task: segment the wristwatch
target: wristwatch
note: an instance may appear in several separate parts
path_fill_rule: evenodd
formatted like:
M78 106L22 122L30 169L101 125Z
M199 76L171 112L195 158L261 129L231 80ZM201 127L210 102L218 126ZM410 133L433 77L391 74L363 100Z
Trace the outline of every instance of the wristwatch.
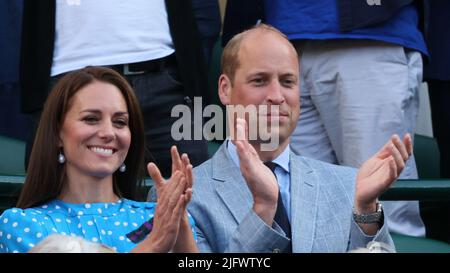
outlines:
M377 202L376 205L376 211L372 213L366 214L357 214L354 209L353 212L353 218L356 223L380 223L384 220L383 217L383 211L382 206L380 202Z

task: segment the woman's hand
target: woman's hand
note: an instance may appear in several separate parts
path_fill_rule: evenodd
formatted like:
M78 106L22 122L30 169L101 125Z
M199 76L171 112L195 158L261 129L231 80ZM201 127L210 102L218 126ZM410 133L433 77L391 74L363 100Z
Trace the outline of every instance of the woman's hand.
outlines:
M147 167L150 175L155 183L158 199L158 201L154 216L153 229L151 233L143 243L145 247L145 252L198 252L188 219L186 208L192 197L193 176L192 169L188 156L184 154L180 156L175 145L171 147L172 164L172 176L165 181L155 163L150 163Z
M176 170L166 182L161 175L160 171L154 163L149 163L147 167L150 175L155 183L158 194L158 202L154 213L153 228L149 236L135 248L134 247L133 252L170 252L174 246L178 236L181 220L184 216L185 212L186 195L185 192L187 181L182 172Z
M186 209L188 204L192 197L193 178L192 167L188 158L187 154L183 154L180 159L178 152L176 151L176 147L172 147L173 151L172 156L172 169L176 171L182 171L184 174L187 182L186 185L184 211L185 209L184 215L181 220L179 232L177 240L173 248L172 252L180 252L184 253L193 252L199 252L196 244L194 238L189 221ZM174 162L176 162L176 166L174 166Z

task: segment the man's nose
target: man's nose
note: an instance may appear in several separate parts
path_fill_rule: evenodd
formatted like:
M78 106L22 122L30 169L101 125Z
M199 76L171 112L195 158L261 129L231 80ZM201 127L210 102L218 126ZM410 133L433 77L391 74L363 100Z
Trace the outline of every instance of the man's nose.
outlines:
M284 96L282 92L282 88L281 84L277 81L273 81L270 86L268 91L267 98L268 101L274 104L281 104L284 100Z

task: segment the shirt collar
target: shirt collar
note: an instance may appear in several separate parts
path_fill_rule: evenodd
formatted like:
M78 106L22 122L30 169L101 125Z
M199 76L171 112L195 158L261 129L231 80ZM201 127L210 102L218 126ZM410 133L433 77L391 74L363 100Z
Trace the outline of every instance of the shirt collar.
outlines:
M290 151L290 146L288 145L283 151L280 155L273 160L271 161L279 165L285 172L290 173L289 163ZM229 153L231 158L235 164L239 167L240 163L236 148L236 147L228 137L226 141L228 153Z

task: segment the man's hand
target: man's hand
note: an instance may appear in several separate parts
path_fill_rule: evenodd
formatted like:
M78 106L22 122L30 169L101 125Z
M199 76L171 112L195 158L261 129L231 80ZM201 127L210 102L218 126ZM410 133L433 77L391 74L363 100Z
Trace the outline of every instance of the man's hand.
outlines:
M358 172L356 184L355 207L357 213L370 213L375 212L377 198L390 187L392 183L396 180L404 168L408 159L411 155L413 151L412 140L410 134L406 134L402 141L398 135L393 135L389 141L385 144L381 150L363 164Z
M243 176L253 196L254 202L253 209L258 216L270 226L272 225L276 210L278 195L278 183L272 171L266 166L262 162L253 146L250 145L248 141L248 134L246 122L244 119L238 118L236 120L236 128L237 138L234 142L236 146L240 162L240 168Z

